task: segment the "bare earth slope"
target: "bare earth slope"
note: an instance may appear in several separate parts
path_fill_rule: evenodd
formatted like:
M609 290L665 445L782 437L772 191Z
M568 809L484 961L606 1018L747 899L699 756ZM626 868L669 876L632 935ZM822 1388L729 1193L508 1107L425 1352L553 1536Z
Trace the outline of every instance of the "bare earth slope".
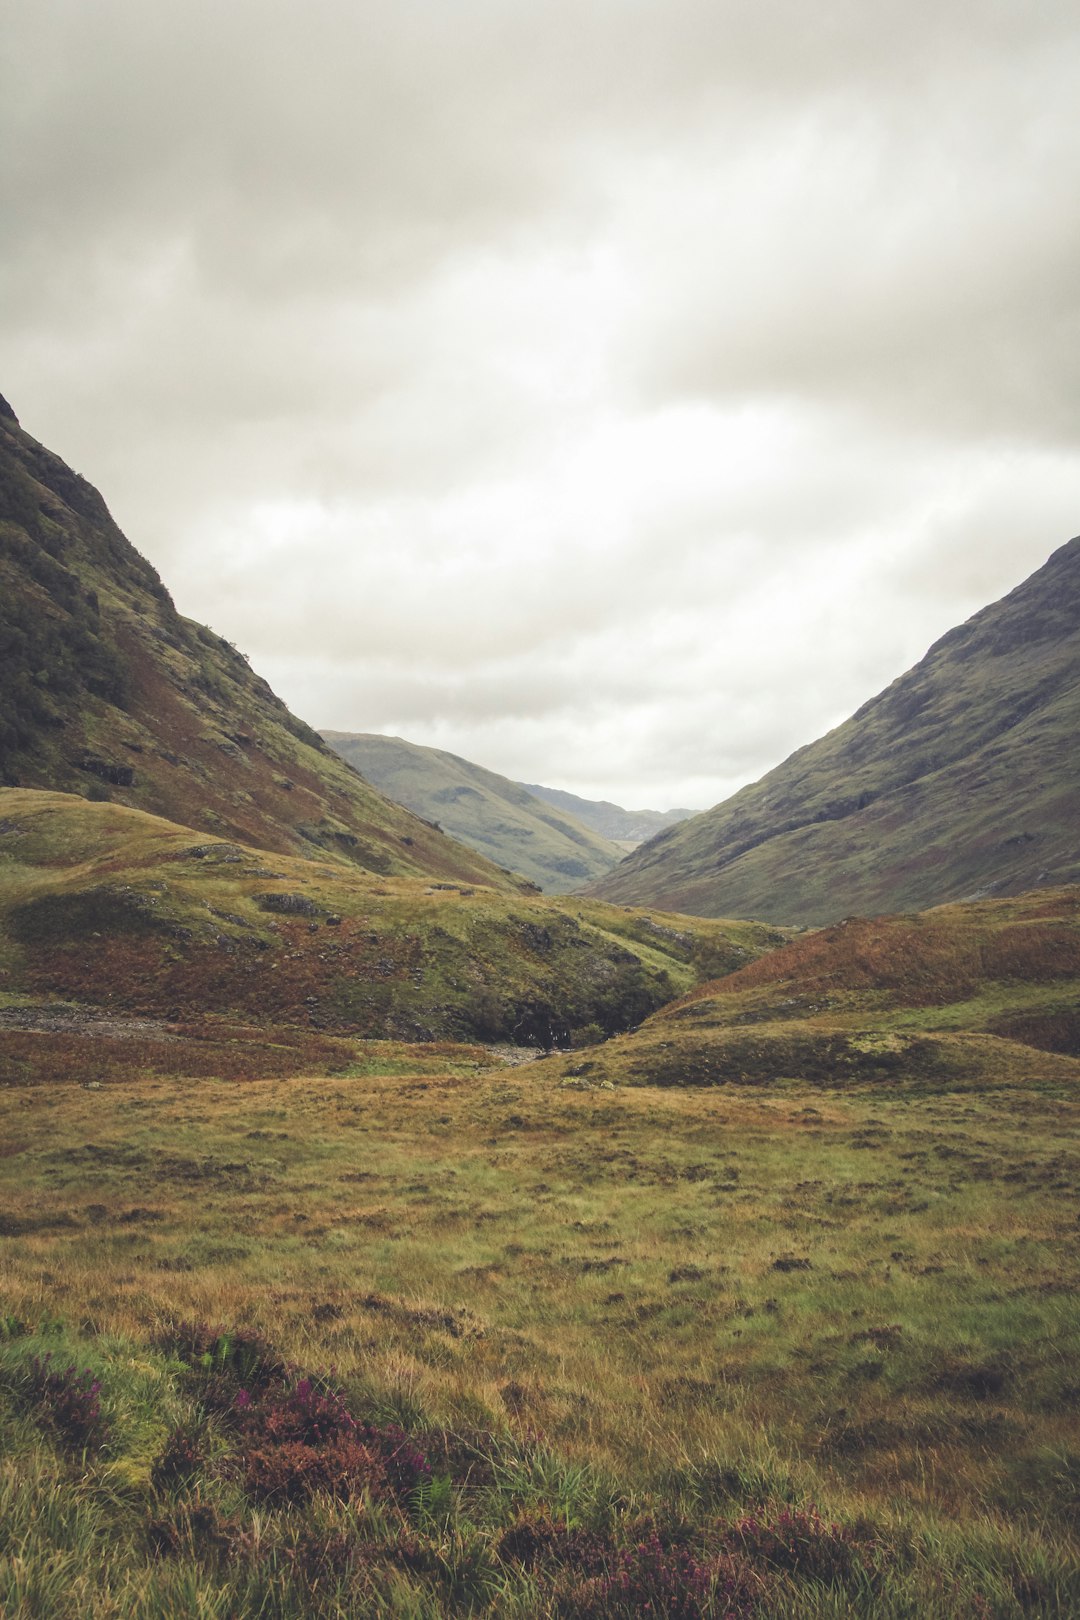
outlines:
M212 631L180 616L159 576L116 527L99 492L21 429L6 401L0 404L0 783L106 797L208 832L278 851L332 858L382 873L422 874L515 888L519 883L368 787L306 724L295 717L233 647Z
M522 874L546 892L565 893L611 869L624 852L567 812L544 802L525 787L453 754L394 737L327 730L322 736L340 755L390 798L440 825L448 834L482 853L499 866Z
M985 893L1012 894L1038 885L1074 882L1080 873L1080 537L1056 551L1045 566L1014 591L942 638L922 661L840 726L719 806L660 834L590 890L608 900L653 904L702 915L755 916L786 924L822 924L849 914L909 910Z

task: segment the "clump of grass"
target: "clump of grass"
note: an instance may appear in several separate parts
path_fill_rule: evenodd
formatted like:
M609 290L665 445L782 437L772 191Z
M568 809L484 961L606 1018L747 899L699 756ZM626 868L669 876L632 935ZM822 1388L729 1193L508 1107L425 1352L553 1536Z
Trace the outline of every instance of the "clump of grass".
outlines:
M196 1426L185 1424L172 1432L164 1449L153 1465L150 1482L157 1491L166 1491L187 1485L199 1472L205 1463L205 1452L200 1431Z

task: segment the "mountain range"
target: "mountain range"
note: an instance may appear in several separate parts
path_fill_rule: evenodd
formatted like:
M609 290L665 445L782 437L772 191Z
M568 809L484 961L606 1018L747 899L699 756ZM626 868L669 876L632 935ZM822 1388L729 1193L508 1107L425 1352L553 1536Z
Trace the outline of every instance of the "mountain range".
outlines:
M691 985L742 964L783 937L769 927L675 919L590 901L559 902L380 793L288 708L227 640L179 614L159 575L120 532L98 491L22 429L6 401L0 411L0 1029L9 1065L17 1029L32 1067L45 1039L102 1018L170 1020L153 1034L166 1063L175 1063L184 1020L234 1067L258 1047L263 1061L280 1065L283 1041L298 1061L329 1061L324 1041L342 1038L505 1041L532 1046L595 1041L627 1028ZM595 865L618 855L594 835L507 783L509 798L537 805L538 824ZM454 787L479 783L484 773L455 761ZM242 1034L223 1032L222 1020L244 1019Z
M512 895L579 885L594 899L706 917L757 918L772 926L822 925L848 915L903 911L1080 880L1080 779L1075 742L1080 714L1080 538L1063 545L1031 579L938 641L918 664L840 726L713 810L672 823L616 866L616 843L584 825L586 815L624 836L659 818L516 783L448 754L369 734L328 733L334 748L286 707L227 640L178 613L161 578L119 531L98 491L22 429L7 403L0 403L0 782L108 801L236 846L357 869L370 877L479 886Z
M528 793L565 812L617 846L621 853L627 853L669 826L690 817L694 812L687 808L676 808L665 811L646 810L628 810L613 802L588 800L568 792L536 784L522 784Z
M542 893L500 861L546 848L550 869L614 847L525 788L442 754L436 818L393 804L293 714L223 638L184 617L92 489L3 414L0 424L0 1084L10 1123L0 1155L0 1426L8 1481L2 1516L18 1613L77 1620L181 1614L606 1616L1060 1616L1077 1614L1076 1099L1080 1082L1080 886L1052 886L1076 868L1077 541L1011 597L944 639L908 677L726 806L667 829L600 881L622 901ZM958 887L992 897L800 928L631 905L650 884L671 897L823 922L834 908L925 905ZM495 863L432 825L458 815L486 828ZM432 751L396 745L424 773Z
M497 865L526 876L546 892L565 893L610 870L620 860L623 850L577 818L540 797L535 791L448 752L381 735L326 730L322 737L353 767L390 798L439 825L444 831L488 857Z
M1059 548L1041 569L1005 597L943 636L919 663L841 725L720 805L660 833L589 890L614 902L648 904L706 916L752 916L783 924L824 924L848 915L903 911L984 895L1003 895L1080 880L1080 537Z

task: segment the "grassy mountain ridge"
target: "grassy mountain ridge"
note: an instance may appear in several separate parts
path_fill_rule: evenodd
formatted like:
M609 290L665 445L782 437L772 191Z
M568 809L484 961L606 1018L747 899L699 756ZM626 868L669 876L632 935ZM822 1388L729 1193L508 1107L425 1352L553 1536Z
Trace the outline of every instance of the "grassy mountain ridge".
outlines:
M690 817L694 812L683 807L665 811L643 810L627 810L613 802L588 800L568 792L535 784L522 784L529 793L566 812L607 839L620 845L621 850L638 846L668 826Z
M298 720L230 644L212 631L181 616L155 570L119 531L98 491L22 429L8 406L0 419L0 782L107 797L212 833L282 852L313 854L386 873L414 873L516 888L517 882L380 795L342 762L303 721Z
M1080 878L1080 770L1075 742L1080 725L1080 537L1057 550L1044 567L1003 599L944 636L916 666L837 728L719 806L663 832L590 890L614 901L658 904L693 913L762 916L778 922L822 924L848 914L915 909L979 893L1017 893L1039 884L1067 883Z
M691 922L584 901L572 903L460 884L370 875L340 862L315 862L222 840L207 840L190 829L118 804L94 804L72 795L0 789L0 998L46 1009L56 999L120 1016L180 1020L222 1018L373 1038L487 1040L546 1046L552 1038L594 1038L631 1025L673 996L779 942L782 936L758 925Z
M326 730L322 737L365 778L392 799L444 828L450 835L482 853L499 866L522 874L546 892L565 893L612 868L624 853L569 814L540 800L530 789L453 754L394 737Z

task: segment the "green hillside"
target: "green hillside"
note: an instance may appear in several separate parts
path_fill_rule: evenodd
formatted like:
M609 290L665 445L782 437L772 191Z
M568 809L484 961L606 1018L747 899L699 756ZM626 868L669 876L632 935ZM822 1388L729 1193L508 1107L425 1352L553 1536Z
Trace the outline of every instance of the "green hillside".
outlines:
M537 1046L593 1039L633 1025L668 999L780 942L780 934L754 924L676 920L594 903L549 900L465 884L372 876L338 862L302 860L223 840L208 840L189 829L120 805L90 803L78 796L0 789L0 1001L26 1008L29 1028L57 1000L121 1017L150 1017L175 1022L221 1018L371 1038L487 1040Z
M1080 537L1063 546L1024 584L941 639L919 664L836 729L724 803L661 834L591 888L596 895L626 903L646 903L703 915L760 916L782 924L822 924L846 915L915 909L981 894L1006 894L1080 879L1080 586Z
M321 735L338 753L387 796L441 826L448 834L482 853L499 866L524 875L546 892L565 893L613 868L624 852L563 809L544 803L530 789L450 753L411 743L399 738L327 730Z
M620 852L635 848L665 828L688 818L693 812L682 807L665 811L645 810L627 810L614 802L588 800L565 791L534 784L522 784L529 793L566 812L583 824L620 847Z
M131 805L205 831L282 852L313 854L383 873L415 873L514 888L516 882L367 786L304 722L294 717L236 649L211 630L180 616L157 573L120 532L97 491L21 428L5 401L0 403L0 783L71 792Z
M564 1073L572 1079L664 1086L733 1085L769 1088L795 1082L831 1088L870 1084L889 1091L932 1088L972 1092L1037 1081L1057 1084L1074 1097L1080 1084L1080 888L1068 887L997 900L950 905L914 915L857 918L798 936L776 951L662 1008L636 1031L609 1042L585 1057L565 1060Z

